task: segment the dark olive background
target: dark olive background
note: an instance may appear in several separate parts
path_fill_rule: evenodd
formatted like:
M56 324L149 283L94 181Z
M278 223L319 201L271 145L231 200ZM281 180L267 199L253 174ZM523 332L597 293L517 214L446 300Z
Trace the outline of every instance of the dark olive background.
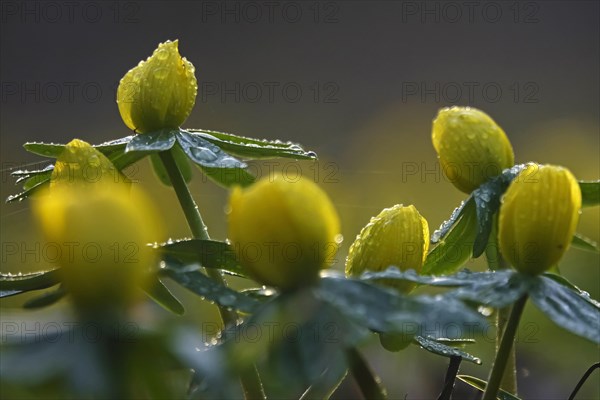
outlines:
M600 176L599 93L599 3L595 1L514 1L455 2L365 1L303 2L270 2L162 1L2 2L0 38L2 198L15 192L8 169L41 160L21 149L23 141L68 141L75 137L96 143L130 134L120 118L115 101L116 85L125 72L150 54L159 42L179 38L181 53L196 66L200 90L194 111L184 126L218 130L256 137L293 140L316 152L322 157L317 165L280 160L272 167L291 174L298 171L321 184L330 194L339 211L346 239L335 266L341 269L348 246L363 225L383 208L399 203L416 205L434 230L464 196L440 175L430 137L431 121L439 108L452 104L471 105L485 110L504 128L514 147L517 162L535 161L565 165L580 179L596 179ZM564 399L588 366L599 359L597 347L556 327L532 307L525 314L519 346L519 374L523 398ZM414 348L398 354L385 353L375 341L363 349L389 389L392 398L422 399L436 397L443 380L445 361ZM7 243L41 243L26 203L1 206L2 271L35 270L47 266L40 257L4 254ZM157 199L172 238L189 235L173 194L157 182L144 162L128 171ZM192 188L214 238L226 238L225 202L228 193L196 174ZM566 276L598 298L600 294L599 256L572 249L560 266ZM484 366L464 366L462 371L484 378L491 362L493 344L482 339L472 350L483 357ZM188 308L188 317L199 322L216 318L213 309L180 290ZM16 308L23 300L16 298L2 302L3 321L47 317L47 311L23 314ZM600 239L599 213L597 207L583 212L579 230L596 240ZM579 398L597 398L598 374L594 375ZM357 396L350 382L341 387L338 398ZM59 315L69 307L64 301L51 309ZM265 175L272 166L256 163L256 169ZM480 269L481 261L467 266Z

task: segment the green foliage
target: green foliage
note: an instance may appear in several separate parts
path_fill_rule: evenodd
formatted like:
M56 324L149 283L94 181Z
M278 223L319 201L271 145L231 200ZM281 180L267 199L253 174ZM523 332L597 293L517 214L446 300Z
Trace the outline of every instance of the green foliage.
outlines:
M266 388L301 399L329 398L350 370L366 397L368 384L378 381L355 349L375 333L397 344L412 343L431 353L450 359L455 368L448 376L443 392L448 399L461 359L480 365L482 360L461 348L475 340L459 336L460 329L447 332L445 326L464 326L478 334L489 322L476 310L476 306L503 308L524 303L527 298L557 325L596 344L600 343L600 304L557 272L532 277L504 267L496 249L495 221L506 190L525 165L519 164L477 186L431 237L432 246L420 274L413 270L401 271L393 266L382 272L365 272L359 279L346 278L331 271L322 272L317 282L281 294L276 288L254 286L228 241L208 240L200 215L192 198L181 203L195 237L153 245L158 257L156 265L147 265L148 283L142 288L148 298L175 315L185 314L184 306L163 282L165 278L218 307L224 323L220 332L197 332L184 328L139 330L127 338L113 330L96 342L60 339L45 343L3 343L0 372L4 381L24 383L67 382L74 394L82 396L91 393L101 397L182 397L162 384L164 367L195 370L188 390L191 398L214 399L242 397L264 398L248 387L248 378L257 380L257 367ZM259 140L216 131L175 128L129 136L92 146L106 156L120 172L148 155L157 178L181 195L192 178L192 164L221 187L248 186L255 181L245 160L269 158L316 159L316 154L294 143L275 140ZM59 269L23 274L0 274L0 298L51 288L22 304L27 310L50 306L70 294L61 282ZM52 164L38 170L19 170L11 172L24 191L8 198L7 202L20 201L48 185L54 168ZM404 295L381 284L395 281L439 288L437 295ZM50 143L25 143L25 150L51 159L59 157L66 145ZM600 205L600 181L580 182L583 207ZM121 314L100 314L88 316L77 315L81 322L97 322L103 328L128 321ZM461 270L469 259L480 257L486 251L491 271L479 272ZM600 251L597 243L577 233L572 240L573 247L596 253ZM240 291L227 286L221 275L240 277L251 287ZM481 391L486 391L486 381L463 374L457 378ZM519 400L515 396L500 390L497 397L503 400ZM80 337L82 333L79 325L67 333ZM132 391L129 384L141 386L140 392ZM174 163L163 162L170 152ZM126 372L125 365L140 375ZM363 371L367 376L357 376L356 371Z
M457 378L467 384L473 387L482 392L484 392L487 385L485 381L475 377L466 375L458 375ZM497 398L500 400L521 400L521 399L501 389L498 393Z

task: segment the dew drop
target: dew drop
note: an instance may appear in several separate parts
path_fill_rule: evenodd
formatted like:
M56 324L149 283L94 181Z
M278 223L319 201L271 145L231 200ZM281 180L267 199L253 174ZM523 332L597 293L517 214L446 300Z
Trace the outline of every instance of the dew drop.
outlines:
M234 304L236 299L234 295L232 294L224 294L218 297L220 305L229 306Z
M167 59L169 56L168 52L166 49L162 48L158 50L156 56L158 59L159 60L163 61Z
M153 71L153 75L155 79L159 80L163 80L167 78L169 73L169 70L166 68L158 68Z

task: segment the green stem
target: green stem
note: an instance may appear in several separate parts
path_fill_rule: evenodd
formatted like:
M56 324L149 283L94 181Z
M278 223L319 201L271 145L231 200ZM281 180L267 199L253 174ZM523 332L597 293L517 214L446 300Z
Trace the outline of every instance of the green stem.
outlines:
M365 399L372 400L385 400L387 397L385 390L381 385L380 380L373 372L368 365L366 361L355 347L346 349L346 355L348 362L350 371L358 385Z
M207 228L203 220L198 208L176 163L171 150L159 152L159 156L168 174L173 187L175 191L192 233L195 238L206 240L210 239Z
M513 305L511 313L502 336L502 339L495 358L494 362L482 400L495 400L501 384L502 378L506 369L507 363L510 357L511 350L514 342L520 319L524 309L527 299L526 295L522 297Z
M210 239L207 228L202 218L200 211L193 198L177 164L171 150L159 152L159 156L166 170L179 201L193 236L198 239L206 240ZM246 400L266 399L260 378L254 364L251 369L240 377ZM237 324L238 316L236 312L222 307L218 307L220 315L225 327L232 327ZM228 286L220 272L217 269L207 268L206 273L211 279L224 286Z
M502 256L499 251L497 236L497 217L496 215L486 250L486 257L488 264L490 270L508 269L510 266ZM516 359L516 349L514 344L511 349L505 370L502 377L501 388L510 393L517 395L517 382ZM496 327L495 350L498 353L503 333L511 312L511 306L500 309L496 309Z

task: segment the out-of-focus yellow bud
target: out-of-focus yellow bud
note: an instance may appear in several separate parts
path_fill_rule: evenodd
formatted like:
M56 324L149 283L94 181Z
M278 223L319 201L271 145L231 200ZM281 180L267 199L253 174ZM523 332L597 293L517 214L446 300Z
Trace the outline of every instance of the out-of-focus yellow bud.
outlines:
M499 214L499 246L502 254L518 271L534 275L540 274L556 264L569 247L578 222L581 205L581 192L577 181L570 171L560 166L530 164L517 175L507 190L503 198Z
M197 83L194 66L179 54L177 40L163 42L146 61L142 61L121 79L117 93L117 102L122 119L129 128L139 133L145 133L168 128L178 128L188 117L195 103L197 92Z
M514 166L514 156L512 147L506 135L500 126L490 117L485 113L475 108L455 106L441 109L433 122L432 139L434 147L438 154L441 166L448 179L461 191L469 193L490 178L499 175L505 169Z
M346 264L346 276L359 276L366 271L378 272L386 269L391 266L395 266L402 270L413 269L419 272L425 260L429 246L429 229L427 221L422 217L413 205L408 206L396 205L392 207L384 209L380 214L372 218L368 224L363 228L350 248ZM392 280L382 280L381 283L391 286L403 292L408 292L414 288L414 284L409 282L399 282Z
M331 264L339 243L340 225L338 215L328 196L315 183L303 178L291 181L279 174L272 178L264 178L247 188L243 189L236 187L231 193L229 205L229 238L242 265L251 277L264 284L288 290L309 284L317 280L319 270Z
M33 199L33 209L48 242L47 247L53 251L48 257L59 266L63 284L74 300L76 307L85 312L129 305L135 299L151 268L156 265L155 251L146 244L161 239L162 231L157 212L148 199L142 194L121 181L115 182L111 171L117 171L104 156L84 142L76 141L70 143L57 161L53 175L54 179L48 189ZM91 163L98 171L98 179L87 179L84 168ZM96 159L92 161L85 159L86 155Z
M57 159L50 180L50 188L55 187L57 184L62 185L71 185L82 186L80 185L122 183L128 181L116 168L107 157L86 142L78 139L74 139L64 146L65 148Z

